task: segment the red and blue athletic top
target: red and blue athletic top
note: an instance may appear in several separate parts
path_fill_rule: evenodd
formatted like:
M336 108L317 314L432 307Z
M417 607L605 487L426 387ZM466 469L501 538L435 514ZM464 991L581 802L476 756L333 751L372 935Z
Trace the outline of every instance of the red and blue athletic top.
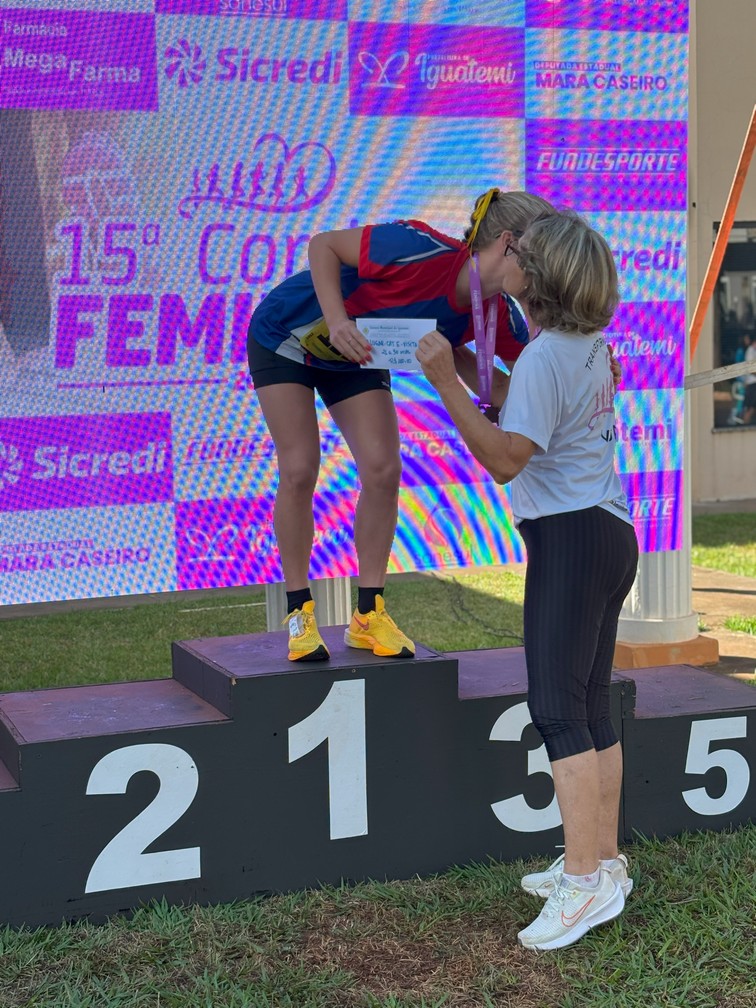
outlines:
M341 287L347 313L351 317L435 318L438 331L455 346L474 340L471 308L458 306L455 294L456 279L470 251L463 242L440 233L421 221L405 220L390 223L364 226L358 267L341 266ZM360 366L350 362L324 361L306 352L292 332L321 320L322 314L315 293L310 272L306 270L287 278L267 295L257 307L250 321L249 338L289 358L319 367L353 370ZM527 325L515 302L505 294L498 297L498 319L496 353L504 361L514 361L528 341Z

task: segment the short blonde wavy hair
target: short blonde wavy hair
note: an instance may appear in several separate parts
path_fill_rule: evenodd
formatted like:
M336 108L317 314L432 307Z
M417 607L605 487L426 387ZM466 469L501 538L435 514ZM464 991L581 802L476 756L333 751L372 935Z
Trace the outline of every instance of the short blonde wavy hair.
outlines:
M527 308L534 323L544 329L591 334L607 327L619 303L618 279L614 257L605 239L572 210L551 213L536 220L527 228L519 242L518 261L525 274Z

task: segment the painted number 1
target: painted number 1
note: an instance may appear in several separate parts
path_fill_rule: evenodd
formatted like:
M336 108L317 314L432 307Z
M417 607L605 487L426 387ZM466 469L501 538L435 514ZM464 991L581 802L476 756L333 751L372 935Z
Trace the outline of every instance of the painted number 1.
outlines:
M365 708L365 680L336 681L320 706L306 718L289 729L289 762L292 763L311 752L324 741L328 741L328 759L330 839L367 835L368 830L367 801Z

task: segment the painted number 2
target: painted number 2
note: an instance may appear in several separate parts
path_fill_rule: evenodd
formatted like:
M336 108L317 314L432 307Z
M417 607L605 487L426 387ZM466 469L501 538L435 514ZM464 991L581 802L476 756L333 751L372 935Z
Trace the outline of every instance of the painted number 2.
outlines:
M195 847L150 853L143 852L187 811L195 797L199 781L198 771L189 755L178 747L166 744L144 744L122 748L109 753L96 764L90 776L86 791L87 795L124 794L133 775L148 770L157 775L161 786L153 801L109 842L96 859L89 873L85 890L89 893L200 877L200 847Z

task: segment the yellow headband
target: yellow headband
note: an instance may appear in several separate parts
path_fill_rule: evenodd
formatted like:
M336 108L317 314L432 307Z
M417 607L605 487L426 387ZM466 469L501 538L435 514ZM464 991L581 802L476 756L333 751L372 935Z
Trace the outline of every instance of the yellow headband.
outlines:
M476 236L480 225L488 210L492 200L498 196L501 189L497 188L490 189L476 201L475 207L472 215L473 227L467 242L469 248L472 248Z

